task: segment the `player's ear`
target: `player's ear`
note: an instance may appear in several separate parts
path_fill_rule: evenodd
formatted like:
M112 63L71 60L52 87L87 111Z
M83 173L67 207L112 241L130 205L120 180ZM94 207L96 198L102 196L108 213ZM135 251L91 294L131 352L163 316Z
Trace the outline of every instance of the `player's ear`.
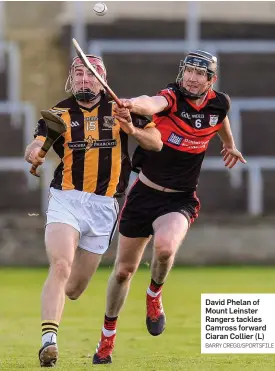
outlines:
M212 78L212 84L214 84L217 80L218 79L217 75L214 75Z

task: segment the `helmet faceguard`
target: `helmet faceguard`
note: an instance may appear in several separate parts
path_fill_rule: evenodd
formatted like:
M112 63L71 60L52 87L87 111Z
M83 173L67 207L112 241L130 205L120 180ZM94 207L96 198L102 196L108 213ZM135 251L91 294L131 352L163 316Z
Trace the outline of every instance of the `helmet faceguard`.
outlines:
M193 74L198 73L202 76L207 74L207 80L210 82L212 78L216 75L217 69L217 58L211 54L205 51L197 50L197 51L189 53L184 60L180 61L179 72L176 81L180 88L180 90L184 96L188 98L193 100L198 99L204 96L208 91L212 85L211 83L203 92L193 93L183 86L184 78L184 73L187 67L190 72L193 68Z
M75 57L72 62L72 64L69 71L69 75L65 85L65 92L71 93L75 96L76 100L84 102L90 102L97 97L104 88L102 86L96 78L83 64L79 57ZM89 61L97 71L106 82L106 70L103 62L101 58L93 55L86 55Z

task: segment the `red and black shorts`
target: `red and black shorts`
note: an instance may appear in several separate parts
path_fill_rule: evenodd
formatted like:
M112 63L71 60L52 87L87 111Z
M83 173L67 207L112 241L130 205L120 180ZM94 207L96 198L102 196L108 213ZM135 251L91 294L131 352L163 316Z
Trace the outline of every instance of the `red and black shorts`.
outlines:
M137 180L126 198L124 205L121 211L119 223L119 232L124 236L132 238L141 237L147 237L153 234L153 222L160 216L173 212L178 212L184 215L188 220L190 224L197 218L200 207L200 203L195 192L177 192L173 193L160 191L147 186L139 180Z

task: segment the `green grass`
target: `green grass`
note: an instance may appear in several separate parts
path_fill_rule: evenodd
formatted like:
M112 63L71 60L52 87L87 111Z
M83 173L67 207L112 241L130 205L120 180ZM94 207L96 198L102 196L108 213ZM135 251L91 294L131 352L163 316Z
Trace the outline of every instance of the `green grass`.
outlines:
M134 279L129 297L119 319L117 340L112 365L91 366L91 359L100 335L105 305L105 289L111 268L104 268L99 270L87 290L79 300L74 302L67 301L62 323L58 335L60 358L56 369L72 371L96 369L125 370L184 370L188 371L229 370L235 371L246 370L273 370L275 366L275 357L271 355L200 355L200 293L275 293L275 269L271 267L241 267L231 268L218 268L174 268L165 286L163 299L167 317L167 327L162 336L153 337L148 334L145 325L145 291L149 281L150 273L148 268L140 269ZM0 268L0 370L39 370L37 355L41 340L40 329L40 291L47 274L47 269L16 269Z

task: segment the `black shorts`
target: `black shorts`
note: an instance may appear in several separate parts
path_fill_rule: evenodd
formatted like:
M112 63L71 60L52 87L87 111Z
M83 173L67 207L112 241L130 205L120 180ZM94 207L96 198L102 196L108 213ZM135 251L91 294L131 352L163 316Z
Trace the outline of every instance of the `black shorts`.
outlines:
M147 186L139 180L134 185L126 198L124 205L121 211L119 223L119 232L124 236L133 238L138 237L147 237L153 234L153 222L160 216L173 212L178 212L184 215L188 220L190 224L197 218L200 207L200 203L195 192L177 192L173 193L160 191Z

